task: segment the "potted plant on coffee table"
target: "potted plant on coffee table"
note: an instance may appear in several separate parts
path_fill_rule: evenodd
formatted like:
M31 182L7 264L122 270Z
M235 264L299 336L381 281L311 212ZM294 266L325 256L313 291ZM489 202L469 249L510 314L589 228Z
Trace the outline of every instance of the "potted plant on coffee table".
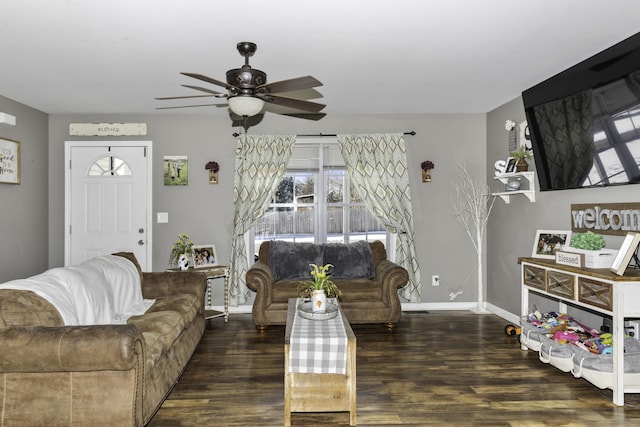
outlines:
M341 292L335 283L331 280L331 276L328 272L334 266L330 263L323 266L319 266L315 264L310 264L311 269L310 273L312 280L306 280L301 282L298 288L301 297L310 297L312 301L312 311L315 313L325 313L327 308L326 303L327 296L328 298L341 296Z

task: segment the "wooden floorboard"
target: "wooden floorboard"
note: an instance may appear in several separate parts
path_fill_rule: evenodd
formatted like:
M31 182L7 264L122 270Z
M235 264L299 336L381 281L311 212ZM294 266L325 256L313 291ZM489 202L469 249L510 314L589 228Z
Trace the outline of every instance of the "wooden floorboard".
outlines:
M587 382L539 361L536 352L521 350L517 338L504 334L505 321L495 315L485 314L478 315L464 311L440 311L427 313L405 312L395 331L387 333L382 325L352 325L357 341L357 426L364 426L626 426L640 426L640 395L626 394L624 407L613 406L611 390L599 390ZM227 325L222 318L209 320L205 334L179 382L149 424L153 427L168 426L283 426L284 366L284 326L273 326L264 334L256 332L250 314L231 315ZM292 414L292 426L349 426L349 413L330 413Z

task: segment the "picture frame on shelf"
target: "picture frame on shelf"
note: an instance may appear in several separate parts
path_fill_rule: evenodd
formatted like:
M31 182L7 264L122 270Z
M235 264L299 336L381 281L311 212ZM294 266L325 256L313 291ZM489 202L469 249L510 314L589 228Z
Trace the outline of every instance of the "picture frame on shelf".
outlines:
M570 244L572 232L568 230L537 230L533 245L532 254L532 258L539 258L555 260L556 256L556 252L561 251L566 246Z
M212 267L218 265L217 260L217 254L215 250L215 246L212 244L206 244L202 245L193 245L193 256L194 268L205 268Z
M2 138L0 138L0 183L15 184L20 184L21 177L20 142Z
M506 160L505 173L507 174L514 173L516 170L517 159L514 157L510 157Z
M611 265L610 270L616 274L622 276L627 268L632 257L640 243L640 233L627 233L621 247Z

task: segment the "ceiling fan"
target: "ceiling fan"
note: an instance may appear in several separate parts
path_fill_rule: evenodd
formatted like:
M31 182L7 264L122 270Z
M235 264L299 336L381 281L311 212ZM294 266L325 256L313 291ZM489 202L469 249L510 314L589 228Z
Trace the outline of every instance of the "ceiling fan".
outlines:
M236 49L245 59L245 64L240 68L232 69L226 72L226 83L202 74L185 72L180 74L218 86L224 87L228 93L220 92L203 87L191 85L181 85L188 88L207 93L206 95L200 95L165 97L154 98L158 100L167 100L212 97L227 99L229 110L238 118L242 118L246 122L247 118L260 114L267 103L286 108L276 108L267 110L275 113L313 120L318 120L325 116L321 111L326 105L318 103L281 95L281 93L300 91L322 86L321 82L311 76L300 77L267 84L267 76L265 72L252 68L249 64L249 59L257 51L257 44L250 42L239 42ZM200 104L157 108L164 109L211 106L226 106L222 104ZM314 90L306 96L310 99L320 97L320 94Z

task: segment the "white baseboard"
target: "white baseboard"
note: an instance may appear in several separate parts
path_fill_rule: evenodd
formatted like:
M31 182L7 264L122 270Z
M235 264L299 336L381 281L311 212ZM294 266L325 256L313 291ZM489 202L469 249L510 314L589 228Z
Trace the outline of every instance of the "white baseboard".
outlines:
M447 302L445 303L401 303L402 311L442 311L453 310L470 311L476 308L477 304L474 302ZM486 302L486 310L514 324L519 324L519 316L506 311L501 308ZM252 305L240 305L236 307L229 307L229 314L250 314L252 311ZM211 309L220 311L224 310L224 306L212 306Z

